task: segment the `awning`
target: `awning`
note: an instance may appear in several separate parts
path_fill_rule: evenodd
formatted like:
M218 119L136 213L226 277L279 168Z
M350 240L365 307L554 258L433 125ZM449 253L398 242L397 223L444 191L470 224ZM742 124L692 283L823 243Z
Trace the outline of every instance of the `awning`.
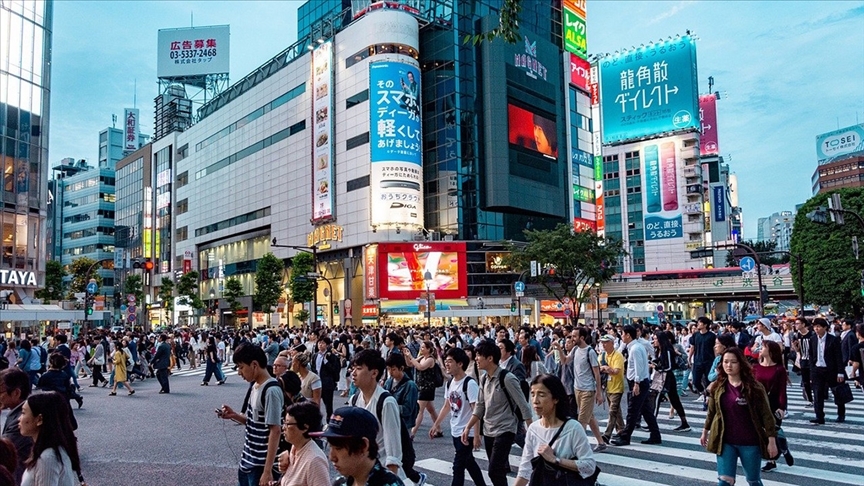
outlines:
M569 316L565 315L565 313L563 312L541 312L542 315L547 315L555 319L569 319Z
M420 314L419 306L416 300L380 300L380 306L381 312L385 312L393 314ZM435 301L436 311L443 310L448 310L460 307L468 307L468 303L466 299L438 299ZM434 311L431 316L437 316Z
M0 320L7 321L65 321L84 320L84 310L67 310L57 305L37 304L10 304L0 310ZM97 311L93 316L89 316L89 320L96 320L105 319L98 316L101 311Z

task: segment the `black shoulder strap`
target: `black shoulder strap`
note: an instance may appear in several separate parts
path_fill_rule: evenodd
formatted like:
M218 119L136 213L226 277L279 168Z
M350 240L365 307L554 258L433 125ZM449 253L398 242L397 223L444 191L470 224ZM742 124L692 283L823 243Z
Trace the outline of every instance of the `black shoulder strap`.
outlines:
M510 409L512 413L516 414L516 408L509 393L505 384L505 378L509 372L506 368L501 368L501 371L499 375L499 386L505 395Z
M392 396L389 392L385 391L379 395L378 400L376 406L376 416L380 425L383 427L382 416L383 411L383 407L385 399ZM402 422L400 419L400 423ZM355 402L356 404L356 399Z
M261 409L262 411L266 410L266 393L268 389L274 386L280 386L278 380L273 381L268 381L262 388L260 394ZM254 384L255 383L251 383L248 389L242 406L241 413L245 413L249 405L249 402Z
M251 394L254 383L250 383L245 396L241 410L241 413L245 414L246 411L248 407Z
M468 398L468 385L470 381L473 381L473 377L466 375L465 379L464 379L462 388L463 394L464 395L467 400Z
M559 436L563 430L563 429L566 424L570 419L569 417L565 418L564 422L559 428L556 433L551 440L548 445L549 447L553 447L552 446Z

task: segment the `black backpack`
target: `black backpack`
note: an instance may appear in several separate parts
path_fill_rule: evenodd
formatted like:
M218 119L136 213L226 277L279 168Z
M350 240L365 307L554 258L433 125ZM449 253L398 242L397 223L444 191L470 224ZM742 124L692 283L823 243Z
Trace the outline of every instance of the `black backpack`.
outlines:
M266 382L259 393L261 405L261 411L266 410L266 398L267 390L272 387L279 387L283 395L283 405L282 410L280 413L281 421L284 421L288 404L287 400L285 400L285 392L282 388L278 380L275 380ZM249 406L249 402L254 384L252 382L249 386L242 405L241 412L244 416ZM284 437L280 430L280 436L277 449L277 453L292 449L291 446Z
M400 415L398 418L400 425L400 439L402 450L402 467L403 471L413 471L416 460L416 455L414 450L413 441L407 428ZM393 397L388 391L383 391L378 399L376 406L376 417L381 427L382 425L382 415L384 402L387 397ZM350 402L351 406L356 406L359 391L351 397Z
M504 393L508 403L509 407L516 417L518 422L520 423L524 421L521 411L514 403L507 388L504 384L504 381L507 374L512 372L504 368L501 368L501 372L499 376L499 387ZM527 386L527 381L519 380L521 386L524 382ZM524 388L523 391L524 394Z
M467 393L469 381L473 381L473 380L472 376L466 375L462 385L462 391L463 395L466 399L466 401L468 397ZM445 391L445 397L447 392L446 390L449 390L451 383L452 385L453 378L451 378L451 379L447 381L447 387Z

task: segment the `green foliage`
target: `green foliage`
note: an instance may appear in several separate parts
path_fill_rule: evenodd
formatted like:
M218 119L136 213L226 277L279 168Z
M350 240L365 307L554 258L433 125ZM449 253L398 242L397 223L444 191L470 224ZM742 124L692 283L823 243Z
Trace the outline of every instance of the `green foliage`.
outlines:
M163 277L158 292L157 296L162 302L163 308L172 313L174 309L174 293L175 283L169 277Z
M283 291L282 281L283 277L284 265L283 261L271 253L266 253L257 263L257 268L255 278L255 292L253 300L256 309L269 315L272 307L276 306Z
M126 302L126 295L131 294L135 296L137 306L144 306L144 296L142 276L137 274L126 274L123 290L124 292L123 301Z
M760 241L748 240L740 242L751 247L759 256L760 263L764 265L772 265L788 263L790 259L789 255L781 253L773 253L776 249L776 241ZM725 264L726 267L736 267L740 265L740 259L745 256L742 249L737 249L738 257L732 255L737 252L728 251Z
M803 276L806 302L822 305L830 305L834 311L841 315L846 314L860 315L864 300L860 291L861 272L864 267L864 261L855 259L852 249L851 236L857 236L860 242L864 244L864 230L853 215L847 215L844 227L830 222L826 225L814 223L807 218L806 214L820 206L827 206L828 194L818 194L810 199L798 210L790 243L792 253L801 256L804 263ZM864 214L864 188L848 188L839 191L844 209L860 214ZM797 292L801 284L798 279L796 261L792 259L792 276Z
M295 255L292 260L291 274L289 279L288 286L293 301L300 303L310 302L313 298L316 287L316 282L306 278L306 274L310 272L314 272L314 266L313 255L303 252Z
M188 305L197 310L202 310L205 306L199 295L198 284L199 275L197 271L190 271L190 272L183 274L176 284L178 303L182 305Z
M302 323L306 323L310 317L310 312L304 308L304 309L299 310L298 312L294 314L294 318L302 324Z
M34 294L36 298L42 299L44 301L56 301L63 300L64 296L63 287L64 289L63 278L68 274L60 261L50 260L46 262L45 287L36 291Z
M615 263L624 252L621 242L600 237L590 232L574 232L572 226L560 223L554 230L525 230L528 245L520 248L512 246L512 252L507 260L515 270L521 272L530 269L530 261L537 261L541 269L537 277L527 279L544 287L549 295L562 302L565 297L579 304L586 302L591 296L592 285L606 283L615 274ZM579 307L575 305L575 311L572 317L574 321L578 319Z
M223 297L226 301L230 310L235 314L244 307L238 300L243 296L243 287L240 281L236 278L228 278L225 284L225 288L223 293Z
M70 294L85 292L87 285L91 278L96 280L98 286L101 288L102 282L102 278L97 271L98 268L97 261L87 257L82 257L72 261L68 272L73 276L69 286Z
M468 34L464 36L463 41L466 44L470 42L476 45L483 41L491 41L497 38L500 38L507 43L514 44L520 40L519 35L519 18L522 8L522 0L504 0L502 7L499 13L499 26L487 32L473 35Z

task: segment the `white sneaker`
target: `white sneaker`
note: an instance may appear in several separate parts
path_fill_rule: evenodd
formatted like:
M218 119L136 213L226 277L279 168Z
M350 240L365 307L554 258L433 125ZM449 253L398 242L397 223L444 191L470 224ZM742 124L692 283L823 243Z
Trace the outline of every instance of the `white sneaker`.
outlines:
M424 486L426 482L428 477L427 474L420 472L420 479L416 486Z
M704 401L703 397L700 394L694 401L693 399L693 403L699 403Z

